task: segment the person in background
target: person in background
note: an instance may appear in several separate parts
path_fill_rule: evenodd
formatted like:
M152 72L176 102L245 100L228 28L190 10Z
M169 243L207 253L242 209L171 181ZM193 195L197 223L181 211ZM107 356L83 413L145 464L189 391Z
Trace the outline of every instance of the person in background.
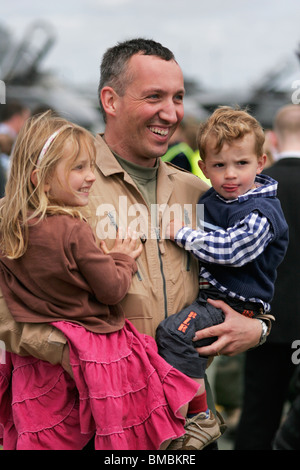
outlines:
M7 180L7 156L11 154L12 149L14 141L14 140L10 135L6 134L0 134L0 197L3 197L5 189L5 185Z
M167 153L161 157L163 162L169 162L179 167L191 172L202 179L207 184L210 186L210 182L204 175L198 164L200 157L197 148L197 135L198 123L191 118L187 118L182 121L169 142L169 147Z
M263 171L266 175L270 176L278 181L278 195L289 229L289 244L285 258L278 270L275 286L275 293L271 304L271 308L276 320L273 326L267 342L260 348L246 352L244 375L244 391L242 415L237 431L237 436L235 446L236 450L271 450L275 434L281 422L284 406L288 399L290 383L296 367L291 358L293 352L291 347L294 340L299 339L300 323L300 295L299 291L300 279L300 251L298 246L300 235L300 217L299 213L300 193L298 189L300 176L300 106L291 104L279 109L274 120L272 141L275 149L275 163Z
M17 100L10 100L4 105L0 106L0 134L4 134L9 136L14 142L18 134L25 122L31 114L29 108L22 103ZM8 174L10 162L10 153L2 152L1 157L1 163L7 174Z
M273 450L300 450L300 368L298 364L295 374L294 398L292 400L290 408L280 426L275 436L273 444Z

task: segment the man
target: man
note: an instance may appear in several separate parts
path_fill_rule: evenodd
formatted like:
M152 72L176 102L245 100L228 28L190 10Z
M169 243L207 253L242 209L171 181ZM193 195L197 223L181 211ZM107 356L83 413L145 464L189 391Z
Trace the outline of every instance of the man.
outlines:
M183 103L184 89L183 74L171 51L151 40L137 39L119 44L106 52L102 62L99 88L100 104L106 125L104 136L96 136L97 157L96 164L96 180L86 215L97 237L105 240L108 248L112 247L117 228L133 228L137 231L145 247L138 261L138 273L134 276L130 290L123 303L126 316L141 332L154 336L157 325L166 316L176 312L196 298L198 290L198 269L196 261L172 242L163 238L163 230L170 218L173 211L189 223L196 223L196 205L200 196L208 187L196 176L160 161L160 157L166 153L169 140L183 118ZM65 339L56 329L45 326L16 324L3 304L0 308L0 339L6 343L7 350L12 350L19 354L31 354L54 364L62 362L67 369L68 350ZM261 323L242 316L225 306L224 311L228 319L218 331L219 340L208 348L208 353L214 355L219 352L233 354L259 344L262 332ZM214 333L214 326L207 333Z
M0 134L9 136L14 142L19 132L26 120L30 115L30 110L24 105L20 102L16 100L12 100L7 102L6 104L0 107ZM9 169L9 164L10 152L4 152L4 150L1 154L1 163L6 173Z
M277 279L275 285L275 293L271 305L271 312L275 317L275 321L267 343L263 347L247 352L245 367L245 393L243 410L237 436L236 449L241 450L271 450L274 437L282 418L283 407L288 396L290 382L295 370L296 366L292 361L292 344L295 340L299 340L300 324L300 273L299 269L300 261L299 239L300 235L300 218L299 214L300 194L299 190L300 168L300 106L292 104L280 108L275 117L273 133L275 152L275 163L265 170L266 174L278 181L278 195L289 229L289 246L284 260L278 269Z

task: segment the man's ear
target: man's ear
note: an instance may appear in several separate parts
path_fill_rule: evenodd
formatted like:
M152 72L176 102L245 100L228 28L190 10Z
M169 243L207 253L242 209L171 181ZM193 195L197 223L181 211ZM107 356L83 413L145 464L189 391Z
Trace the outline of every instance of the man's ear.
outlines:
M38 183L38 175L39 169L36 169L32 171L30 178L31 181L34 186L37 187ZM45 183L44 187L44 191L47 192L50 190L50 183Z
M108 86L106 86L102 88L100 97L101 99L102 105L106 114L110 115L114 115L115 114L117 102L119 97L113 88Z

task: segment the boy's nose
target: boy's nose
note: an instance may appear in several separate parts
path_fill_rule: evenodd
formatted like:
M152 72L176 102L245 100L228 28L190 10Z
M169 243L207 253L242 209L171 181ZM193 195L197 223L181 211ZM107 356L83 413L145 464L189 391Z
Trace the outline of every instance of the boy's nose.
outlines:
M235 168L229 167L227 168L226 169L225 174L225 178L229 178L231 179L236 177L236 173L234 169Z

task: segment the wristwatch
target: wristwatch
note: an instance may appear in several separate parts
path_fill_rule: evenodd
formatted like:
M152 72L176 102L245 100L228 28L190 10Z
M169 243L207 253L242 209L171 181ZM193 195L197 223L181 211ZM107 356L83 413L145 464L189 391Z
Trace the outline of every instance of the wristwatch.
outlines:
M262 331L261 336L259 342L257 346L259 346L265 343L268 335L268 327L266 323L263 320L259 319L258 320L262 325Z

